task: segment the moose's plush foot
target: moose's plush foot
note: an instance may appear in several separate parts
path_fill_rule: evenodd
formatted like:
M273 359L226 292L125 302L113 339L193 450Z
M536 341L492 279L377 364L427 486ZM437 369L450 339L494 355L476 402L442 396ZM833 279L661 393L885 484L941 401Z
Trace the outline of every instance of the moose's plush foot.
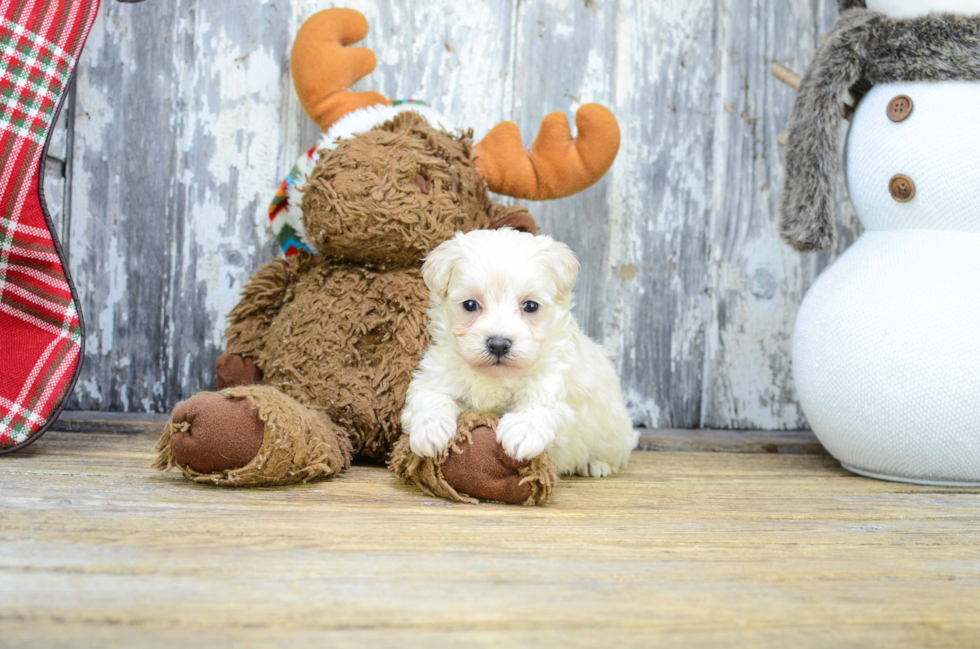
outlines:
M236 486L264 486L296 483L331 476L350 465L352 448L348 435L324 414L310 409L273 387L254 385L226 389L216 393L200 393L176 407L157 447L159 455L154 467L165 471L177 466L187 477L199 482Z
M203 392L179 404L172 413L170 448L177 463L187 466L200 473L210 473L236 469L246 466L258 453L264 438L264 424L254 406L246 399L231 399L219 393Z
M458 421L456 439L438 458L422 458L410 450L408 435L402 435L396 443L390 466L395 473L432 495L462 502L475 503L482 499L514 504L534 505L546 502L557 479L555 468L545 453L530 461L518 462L507 456L496 439L495 429L499 419L496 415L470 412L462 414Z

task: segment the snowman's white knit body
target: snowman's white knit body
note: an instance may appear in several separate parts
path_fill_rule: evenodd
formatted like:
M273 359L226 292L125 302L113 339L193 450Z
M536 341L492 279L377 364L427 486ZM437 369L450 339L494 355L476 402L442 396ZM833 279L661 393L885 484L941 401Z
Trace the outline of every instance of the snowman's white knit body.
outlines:
M796 387L805 415L821 442L846 468L875 477L935 484L980 485L980 83L950 81L897 83L874 86L861 101L852 120L845 154L846 176L851 199L866 231L814 284L799 310L793 342L793 364ZM898 122L889 117L889 104L901 95L911 99L911 112ZM901 173L914 183L914 197L890 190L891 179Z

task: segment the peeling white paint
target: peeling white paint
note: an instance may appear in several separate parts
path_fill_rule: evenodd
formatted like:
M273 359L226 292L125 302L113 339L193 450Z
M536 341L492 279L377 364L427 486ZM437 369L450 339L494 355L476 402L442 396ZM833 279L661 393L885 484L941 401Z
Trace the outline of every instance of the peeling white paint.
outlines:
M98 382L94 379L86 379L84 380L79 380L76 384L76 391L85 396L94 403L101 406L103 400Z
M215 323L208 341L216 348L223 344L223 320L238 300L242 286L253 269L249 267L228 268L228 253L241 251L244 232L263 232L268 226L265 212L279 174L285 175L279 164L279 144L271 127L278 124L282 101L279 81L281 62L277 54L261 47L236 43L222 25L213 25L209 11L201 9L194 27L201 41L200 48L211 55L183 61L180 76L185 85L181 95L192 109L186 113L179 131L179 150L188 160L179 177L179 188L189 197L182 257L193 262L195 289L201 291L210 321ZM242 255L235 258L245 261L249 258Z
M126 295L127 281L127 273L115 266L114 271L108 274L108 291L102 296L105 301L103 308L98 313L98 328L91 332L89 341L96 339L98 343L97 350L113 350L113 334L116 324L116 315L118 310L121 321L127 320L125 309L122 303ZM108 242L109 259L121 259L118 234L114 232ZM121 358L118 362L128 364L129 358Z
M647 422L657 422L661 421L661 416L660 407L654 399L641 395L635 391L629 390L624 395L628 411L635 425L647 426Z
M126 294L127 271L120 262L123 256L119 247L118 219L126 215L114 215L116 205L93 202L102 177L97 172L105 164L104 144L112 135L112 125L118 118L112 97L112 89L93 84L93 76L79 74L76 80L78 97L74 117L74 146L75 164L72 170L72 207L69 249L72 253L73 278L80 293L88 297L88 334L86 358L99 357L110 353L113 348L117 314L122 317L126 307L121 303ZM100 15L88 41L82 64L104 53L107 42L122 41L121 50L126 53L129 43L123 38L124 30L109 16ZM88 393L101 402L102 396L96 386L89 385Z
M574 34L574 25L570 23L557 23L554 27L553 35L558 38L565 39L572 37Z

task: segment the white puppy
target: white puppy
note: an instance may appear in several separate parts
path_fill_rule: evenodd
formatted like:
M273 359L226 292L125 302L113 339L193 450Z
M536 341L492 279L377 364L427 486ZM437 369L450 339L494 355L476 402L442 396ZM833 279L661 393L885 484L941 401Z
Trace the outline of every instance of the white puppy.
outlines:
M510 229L463 233L437 247L427 256L421 272L430 291L429 328L432 342L410 384L401 421L416 454L433 458L446 448L455 436L458 414L468 410L493 412L502 415L496 434L506 454L517 460L529 460L547 450L559 473L603 477L625 467L639 439L626 410L614 367L598 345L581 332L571 312L578 262L569 247L546 236L535 236Z

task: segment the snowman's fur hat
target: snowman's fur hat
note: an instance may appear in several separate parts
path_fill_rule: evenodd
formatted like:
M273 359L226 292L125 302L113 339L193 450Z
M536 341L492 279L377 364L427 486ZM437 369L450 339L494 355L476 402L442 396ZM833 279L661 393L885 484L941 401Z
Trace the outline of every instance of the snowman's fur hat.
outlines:
M845 115L845 99L849 91L858 101L873 84L908 81L980 80L980 17L968 17L951 14L931 14L918 18L896 19L863 8L863 0L840 0L843 11L802 77L789 122L785 180L780 205L780 233L784 241L800 251L826 250L836 246L836 229L833 210L835 177L838 165L841 121Z

